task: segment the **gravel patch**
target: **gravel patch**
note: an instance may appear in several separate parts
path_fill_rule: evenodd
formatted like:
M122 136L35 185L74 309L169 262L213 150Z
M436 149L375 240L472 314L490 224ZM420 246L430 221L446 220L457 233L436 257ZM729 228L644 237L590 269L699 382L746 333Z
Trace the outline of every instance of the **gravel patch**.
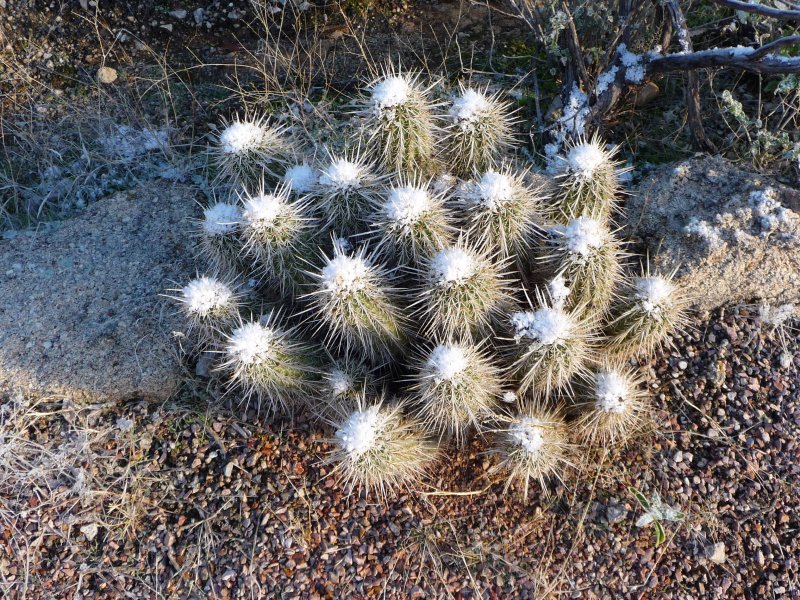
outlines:
M800 405L798 401L800 344L793 336L762 333L754 316L743 309L695 323L691 333L675 340L675 348L649 364L649 381L656 411L652 431L609 456L589 457L584 473L548 499L534 492L524 504L521 495L485 478L489 458L478 441L461 452L449 451L425 487L390 499L386 505L344 494L320 459L330 447L304 417L268 425L213 409L204 391L187 389L183 405L155 407L142 402L102 411L90 421L93 431L109 431L96 448L117 461L87 463L87 471L132 464L140 475L129 488L138 505L134 527L122 528L76 516L102 513L94 496L57 508L25 490L2 489L9 510L2 512L4 533L0 557L1 588L13 595L25 590L29 598L73 597L79 587L82 598L161 597L391 597L533 598L558 594L573 598L657 598L791 597L798 592L797 496L800 489ZM687 516L681 522L664 522L666 541L656 548L653 528L634 525L643 511L628 488L634 487L650 498L654 492ZM63 443L64 416L51 416L21 434L42 443ZM122 458L135 447L135 460ZM72 489L68 474L61 485Z

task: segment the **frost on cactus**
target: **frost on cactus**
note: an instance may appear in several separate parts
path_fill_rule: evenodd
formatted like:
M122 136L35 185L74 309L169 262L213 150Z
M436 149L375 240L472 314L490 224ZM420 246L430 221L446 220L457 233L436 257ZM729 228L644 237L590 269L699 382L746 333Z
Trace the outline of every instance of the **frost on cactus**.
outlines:
M562 481L565 470L571 466L570 456L572 451L569 441L567 425L559 414L534 403L529 405L513 418L509 419L505 428L499 432L496 442L488 453L498 455L501 461L490 470L490 475L494 473L504 473L507 477L505 492L514 484L522 484L523 496L526 501L531 481L538 483L543 494L548 494L550 480Z
M283 184L290 190L292 194L300 196L311 193L315 191L319 180L319 174L316 169L305 162L294 164L287 168L282 178Z
M510 302L509 287L505 261L493 260L488 251L473 248L462 238L457 244L445 248L421 262L418 274L422 282L419 298L414 306L417 314L424 319L423 329L428 335L455 336L466 337L488 331L493 321L501 315Z
M641 427L646 411L644 395L640 388L640 382L630 369L612 365L606 365L591 373L581 384L579 408L581 413L575 424L579 437L585 442L591 445L612 445L620 443Z
M301 200L292 201L289 196L290 192L288 186L280 186L268 194L263 191L254 195L245 194L241 197L243 204L240 234L242 238L244 253L254 260L251 271L257 276L267 281L275 283L283 295L296 291L302 282L302 271L300 263L303 247L307 242L310 219L308 204Z
M317 401L314 408L319 418L325 422L332 423L343 411L348 413L356 409L360 400L366 395L373 395L376 391L376 384L373 373L363 361L349 357L338 360L329 357L326 367L322 369Z
M570 295L571 289L567 286L565 278L562 274L558 274L546 284L548 296L553 307L560 309L564 309L565 308Z
M291 409L296 402L315 392L318 379L318 371L312 361L313 354L309 346L299 340L293 329L283 329L276 324L274 315L270 314L256 321L242 323L227 336L224 343L224 362L220 369L229 374L231 388L242 390L244 397L248 400L255 398L260 410L263 406L269 414L280 410Z
M589 141L581 139L568 148L566 157L562 162L562 173L557 177L558 188L551 216L558 222L565 223L574 218L587 215L603 220L608 218L612 210L616 207L621 190L619 162L615 160L615 152L606 150L598 136Z
M513 254L520 255L528 249L537 224L540 220L542 209L542 197L526 185L523 178L525 174L516 174L507 167L498 170L490 169L484 172L475 179L461 184L456 193L456 201L465 217L465 224L468 228L469 236L480 244L499 252L501 257L507 257Z
M208 342L221 332L228 328L238 321L241 302L241 298L233 285L213 276L203 276L192 280L183 287L172 291L177 296L172 296L178 303L189 325L189 333L197 335L202 342Z
M238 185L254 185L261 181L265 174L277 179L280 165L284 163L291 150L291 146L286 129L269 125L266 118L241 118L237 117L220 131L210 149L212 160L218 171L218 176Z
M419 426L405 416L401 405L390 406L380 402L368 405L362 400L355 410L340 417L335 427L335 436L331 441L335 447L326 460L327 464L334 465L333 474L337 475L352 492L357 489L379 494L385 498L388 493L415 483L424 475L427 467L435 457L437 451L436 446L429 441Z
M493 166L502 152L509 149L513 142L513 121L510 115L508 103L501 101L498 94L489 94L484 90L466 87L462 84L460 88L460 94L453 99L448 111L447 144L450 163L455 173L465 177L487 170Z
M363 100L361 114L365 117L364 128L370 153L379 156L382 164L386 169L400 172L411 170L426 173L433 169L436 127L433 114L434 105L429 98L430 90L421 84L419 74L404 74L388 70L384 75L370 84L367 89L368 96Z
M314 280L314 290L306 296L310 303L309 313L313 317L315 330L324 330L326 346L346 352L360 352L371 360L388 360L402 345L404 338L404 325L402 316L395 302L387 271L382 267L375 265L372 257L368 256L363 248L353 255L347 255L341 245L335 244L332 258L323 255L324 265L319 271L307 273Z
M513 334L513 343L509 349L513 362L511 369L512 374L519 382L519 388L521 393L532 392L535 397L549 396L551 392L567 389L571 378L585 372L587 363L591 357L591 338L587 330L587 326L575 312L546 305L541 294L539 299L541 307L535 310L522 311L511 314L509 319Z
M606 311L612 298L616 284L621 278L622 272L620 243L599 219L588 216L581 216L571 220L565 225L553 226L542 257L544 264L567 281L570 289L567 306L600 313Z
M416 414L426 427L441 438L454 438L456 443L463 444L466 440L467 431L483 432L483 425L490 416L501 392L498 369L493 365L488 355L479 346L450 342L436 346L417 360L411 378L412 388L417 404Z
M215 268L222 271L233 270L237 264L241 246L238 238L238 234L241 221L241 209L238 205L222 202L218 202L205 209L203 213L203 218L199 224L199 232L200 246L203 256L208 259Z
M398 184L387 189L377 200L371 220L377 251L380 253L396 259L403 264L419 261L423 257L429 256L449 243L453 236L453 229L444 202L443 194L435 194L427 184L401 179Z
M373 174L373 167L358 156L331 156L321 170L316 188L316 206L325 230L331 230L341 235L351 235L360 231L370 207L374 201L375 187L380 180Z
M679 331L686 318L685 308L686 300L672 281L674 274L667 276L651 275L648 269L643 276L634 278L626 283L620 296L615 302L612 308L613 319L607 327L607 348L611 353L625 357L646 355L652 352L667 340L669 336Z

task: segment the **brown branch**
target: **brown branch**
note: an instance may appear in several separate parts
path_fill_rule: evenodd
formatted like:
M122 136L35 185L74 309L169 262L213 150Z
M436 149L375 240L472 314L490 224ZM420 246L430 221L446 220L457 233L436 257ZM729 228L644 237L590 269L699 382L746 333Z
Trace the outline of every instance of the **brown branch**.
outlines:
M610 45L604 60L606 66L610 66L614 63L613 58L617 51L620 44L630 44L631 35L635 27L639 25L637 20L640 14L643 4L640 3L632 8L626 0L621 0L620 5L618 19L625 25L618 30Z
M662 27L660 35L660 46L662 52L667 52L672 40L673 31L673 27L671 19L667 18L663 7L659 5L657 15L659 20L662 24Z
M585 89L590 89L592 82L585 65L580 42L573 18L573 17L565 0L561 0L562 10L566 13L567 17L566 42L573 62L577 68L579 78L582 84Z
M702 120L699 87L700 89L699 79L695 70L690 70L687 74L686 90L687 112L688 122L695 142L701 149L711 152L715 152L716 148L706 134ZM677 34L682 51L688 54L692 53L693 48L688 26L682 11L679 6L677 0L667 0L662 4L669 14Z
M734 68L750 72L766 74L777 74L800 73L800 57L777 56L773 54L768 54L757 60L753 60L752 53L745 53L729 48L718 49L661 56L652 59L645 65L647 73L663 73L675 71L691 71L699 69L714 67L721 67Z
M740 0L711 0L716 4L722 5L732 9L749 13L757 14L781 20L800 20L800 10L787 10L755 4Z
M590 108L590 112L586 120L587 131L591 131L604 120L606 116L616 107L623 95L623 91L626 85L625 80L625 69L617 66L617 73L614 81L609 82L607 89L601 94L596 93L597 80L594 81L593 85L587 88L587 92L596 94L596 100ZM604 59L605 69L603 73L615 66L618 49L621 44L629 44L632 32L638 24L638 20L643 7L643 3L632 5L631 0L619 0L619 21L625 24L617 32Z
M766 56L774 51L783 47L794 45L800 45L800 35L794 35L792 36L788 36L778 39L754 49L754 52L749 57L751 60L760 59Z

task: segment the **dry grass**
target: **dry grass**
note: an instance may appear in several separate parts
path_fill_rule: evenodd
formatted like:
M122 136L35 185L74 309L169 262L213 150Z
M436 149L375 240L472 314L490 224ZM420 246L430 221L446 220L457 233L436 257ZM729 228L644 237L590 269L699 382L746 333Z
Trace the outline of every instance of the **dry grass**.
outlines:
M167 489L161 472L146 458L152 439L138 435L137 423L106 407L95 405L79 407L65 400L51 399L32 400L18 394L0 406L0 496L5 500L0 506L0 523L12 550L12 562L0 570L0 589L13 590L22 598L31 582L31 572L39 570L54 546L72 542L90 548L98 544L118 542L138 535L144 525L149 508L160 501L152 491L157 481L159 489Z
M67 91L54 87L54 83L41 79L32 65L31 56L45 53L46 39L30 38L21 43L7 45L0 53L0 71L7 74L0 106L0 228L24 226L65 215L115 191L134 187L141 180L157 178L176 179L187 177L192 169L193 145L184 141L193 139L193 118L199 104L192 89L186 84L165 54L161 54L137 39L145 58L130 56L121 45L105 42L115 34L96 18L87 18L87 27L101 49L101 65L107 62L119 65L120 75L114 85L104 85L86 74L78 73L59 82Z

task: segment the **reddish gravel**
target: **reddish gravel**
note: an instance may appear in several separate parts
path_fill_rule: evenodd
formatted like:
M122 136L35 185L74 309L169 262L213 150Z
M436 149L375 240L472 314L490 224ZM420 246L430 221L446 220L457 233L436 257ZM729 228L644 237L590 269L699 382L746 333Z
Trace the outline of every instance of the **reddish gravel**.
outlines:
M790 367L778 338L761 333L752 317L743 311L695 324L697 333L676 341L676 350L652 362L649 379L657 412L654 430L602 461L593 456L577 484L575 478L547 500L534 492L526 505L516 489L504 494L502 482L488 482L485 473L490 460L476 443L463 452L449 452L425 487L383 504L344 494L319 461L328 448L301 416L295 424L258 425L205 411L206 398L186 392L195 408L135 404L103 412L92 421L94 429L114 431L96 451L116 457L135 439L136 492L141 512L131 532L101 527L93 543L87 543L78 527L81 503L56 512L39 511L34 496L9 499L18 512L12 529L7 525L0 569L4 588L13 597L26 589L28 598L75 598L78 584L83 598L252 598L480 597L665 598L795 598L800 588L797 498L800 491L800 379L800 343L787 337ZM631 485L686 512L686 521L664 523L668 541L656 548L653 530L633 525L643 512L628 489ZM40 441L63 434L64 422L55 416L30 434ZM24 550L10 537L14 530L42 543ZM120 417L134 422L131 432L119 433ZM86 467L101 471L110 465L99 461Z

